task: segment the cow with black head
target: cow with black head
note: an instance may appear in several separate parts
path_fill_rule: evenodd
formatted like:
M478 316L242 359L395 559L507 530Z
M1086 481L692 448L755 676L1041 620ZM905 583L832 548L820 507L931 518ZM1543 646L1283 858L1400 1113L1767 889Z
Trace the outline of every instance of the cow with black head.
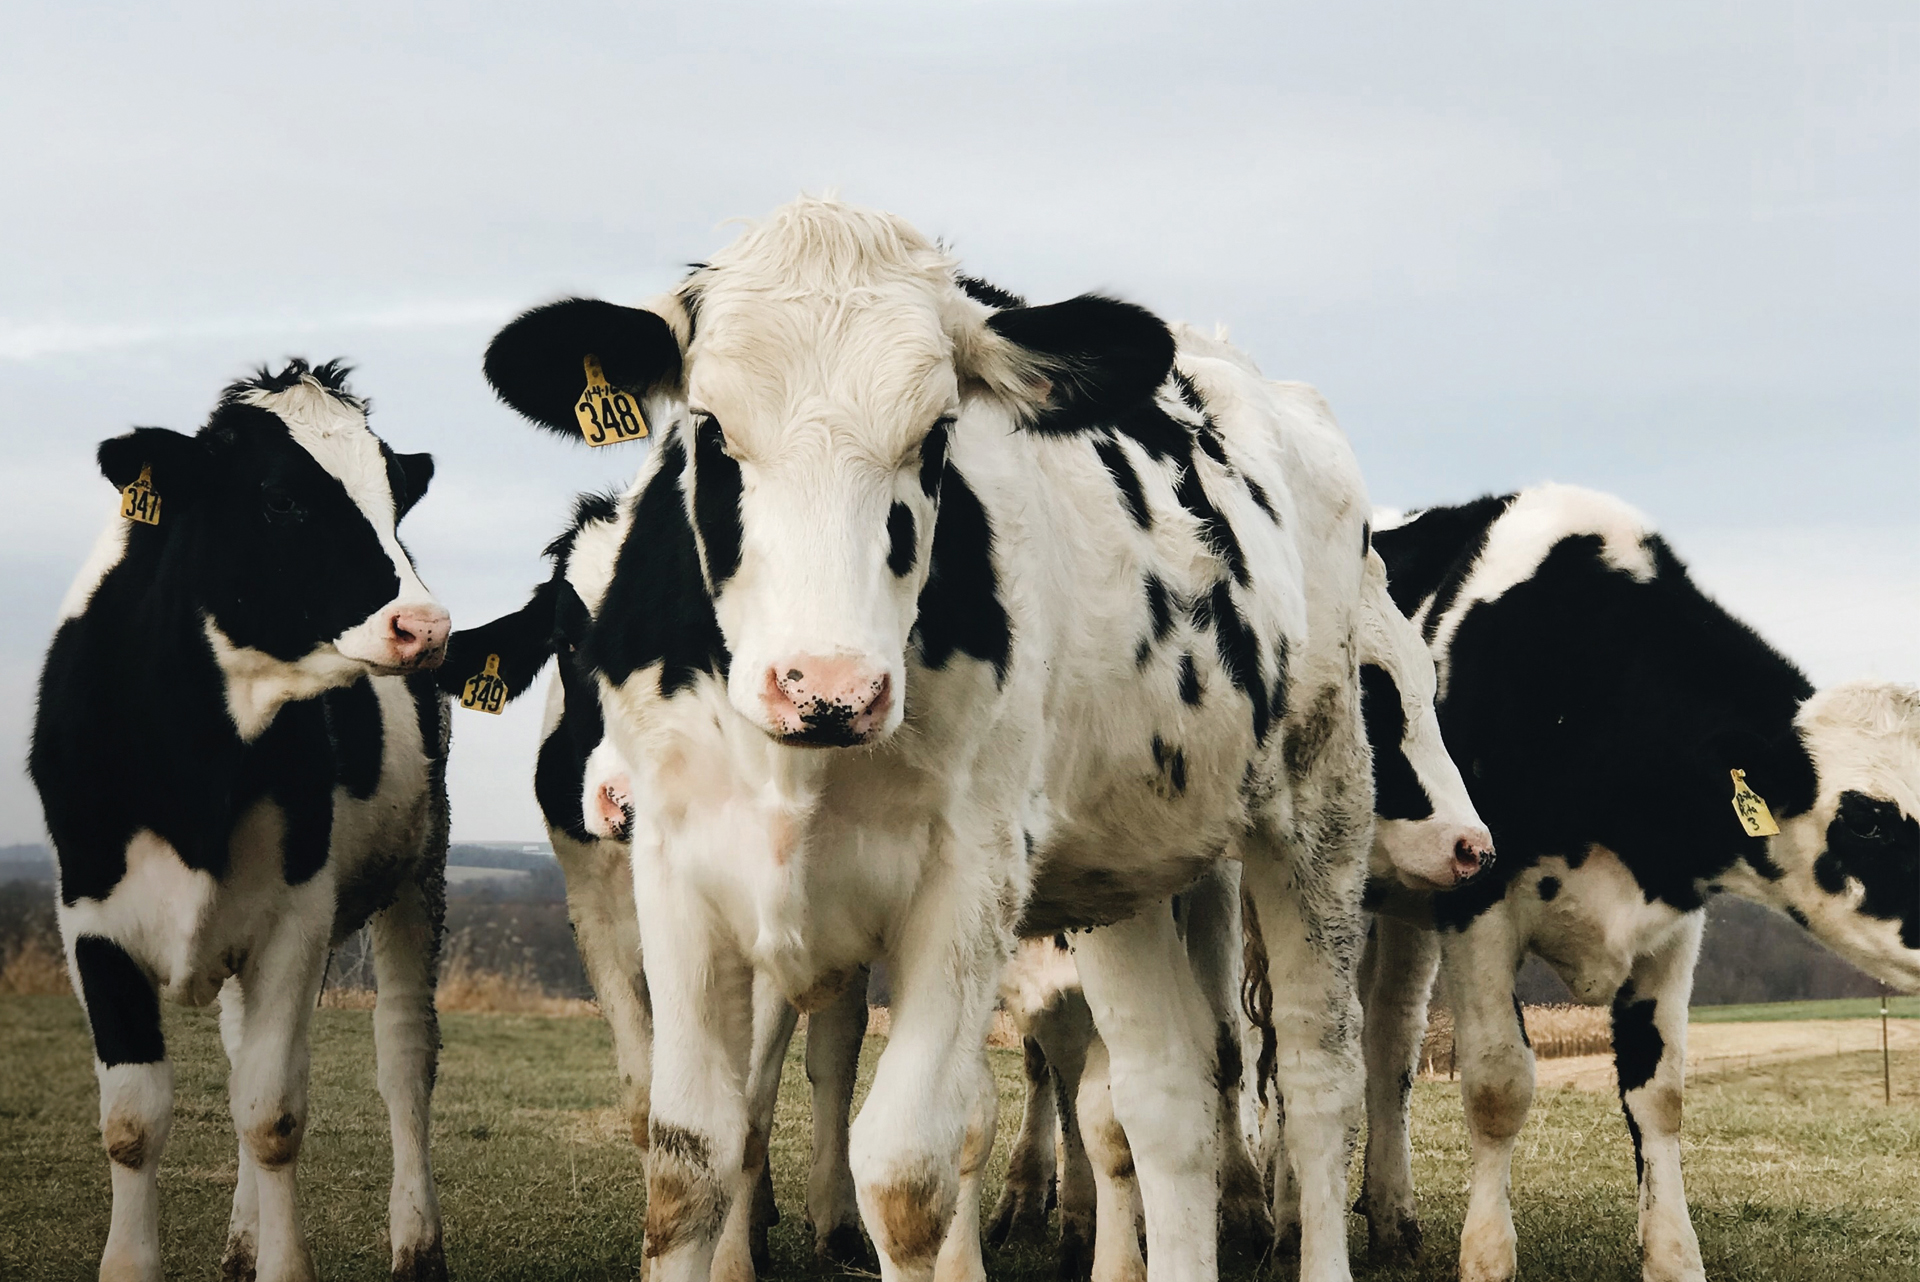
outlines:
M647 1246L655 1279L707 1279L726 1210L749 1191L755 1138L744 1099L756 974L805 1010L829 1002L868 962L885 957L893 980L892 1033L850 1143L860 1206L887 1278L980 1277L977 1199L996 1106L982 1047L1001 969L1017 937L1072 929L1086 995L1113 1062L1114 1106L1133 1142L1156 1278L1215 1274L1221 1025L1174 932L1169 899L1224 858L1240 857L1275 959L1281 1083L1303 1191L1303 1277L1319 1282L1349 1277L1341 1170L1360 1078L1355 990L1372 793L1354 641L1364 570L1367 503L1349 450L1296 489L1276 421L1329 418L1309 389L1272 389L1244 362L1136 307L1093 295L1036 308L961 278L951 257L900 219L822 199L783 208L646 308L571 300L533 311L495 336L485 368L502 398L539 424L574 437L606 388L635 397L658 441L618 509L619 548L604 586L581 594L593 620L580 653L599 681L608 732L633 771L635 899L654 1007Z
M366 403L348 390L342 365L298 362L228 387L205 426L193 436L149 426L102 443L98 461L121 503L69 593L45 661L29 763L59 864L59 918L72 975L91 1024L115 1206L100 1272L111 1279L160 1277L156 1175L171 1121L172 1083L157 998L203 1004L219 994L239 1148L238 1183L223 1270L228 1276L299 1280L313 1275L295 1204L295 1170L307 1124L308 1029L329 948L371 919L379 994L375 1017L380 1089L392 1115L395 1146L390 1227L395 1278L444 1277L441 1228L427 1149L428 1105L439 1045L432 996L442 918L446 836L444 703L430 670L443 659L450 624L396 537L396 524L425 492L434 470L429 455L397 455L367 428ZM113 759L113 787L100 787L102 752Z
M1439 723L1502 853L1487 877L1428 896L1384 895L1369 971L1368 1031L1417 1047L1436 965L1447 987L1473 1152L1473 1175L1459 1258L1463 1280L1503 1282L1516 1274L1516 1242L1509 1202L1509 1158L1533 1094L1533 1059L1512 990L1516 969L1530 950L1548 961L1580 1001L1612 1004L1618 1084L1636 1154L1643 1275L1651 1282L1698 1282L1706 1276L1682 1187L1679 1136L1688 1005L1709 895L1729 891L1781 911L1851 962L1900 991L1920 989L1920 690L1889 682L1855 682L1817 691L1796 667L1704 594L1647 518L1616 497L1562 484L1416 513L1375 532L1395 600L1428 641L1437 670ZM1371 1062L1366 1209L1377 1254L1402 1256L1419 1246L1406 1127L1406 1086L1397 1065Z

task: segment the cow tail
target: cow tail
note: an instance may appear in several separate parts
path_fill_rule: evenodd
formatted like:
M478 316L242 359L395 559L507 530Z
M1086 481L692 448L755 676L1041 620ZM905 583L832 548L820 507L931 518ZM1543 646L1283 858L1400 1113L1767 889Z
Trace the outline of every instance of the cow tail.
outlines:
M1241 896L1243 935L1243 968L1241 999L1244 1014L1260 1032L1261 1043L1255 1074L1258 1101L1264 1106L1268 1100L1268 1084L1277 1080L1277 1036L1273 1022L1273 994L1267 951L1254 903L1250 895L1243 889Z

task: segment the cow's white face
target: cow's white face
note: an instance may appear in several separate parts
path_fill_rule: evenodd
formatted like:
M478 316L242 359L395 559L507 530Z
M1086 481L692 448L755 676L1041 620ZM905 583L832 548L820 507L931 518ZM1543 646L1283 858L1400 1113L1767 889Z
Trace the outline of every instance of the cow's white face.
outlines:
M877 741L901 724L909 647L932 565L937 515L963 482L945 480L947 432L961 413L996 413L1005 430L1087 421L1150 394L1171 371L1174 343L1164 324L1139 308L1089 296L1046 307L991 306L968 295L949 257L898 218L829 201L802 199L755 226L667 297L638 310L577 298L527 312L494 337L485 371L502 398L539 424L575 437L584 358L593 357L611 385L644 397L663 429L651 478L643 484L616 576L657 576L647 592L610 589L610 621L596 613L596 668L615 685L658 662L662 695L688 688L690 666L725 676L730 706L769 735L792 746L852 746ZM990 528L969 529L975 544L990 545Z
M1781 833L1768 841L1767 854L1779 875L1769 878L1740 867L1737 890L1794 916L1829 947L1870 974L1905 992L1920 991L1920 698L1920 690L1902 685L1858 682L1818 692L1803 705L1796 722L1815 767L1819 791L1809 812L1780 820Z
M947 429L960 408L959 374L940 310L953 286L943 278L904 278L849 307L834 299L783 300L728 287L722 266L700 303L700 327L688 357L687 402L692 423L696 523L720 627L732 657L727 692L735 710L786 743L841 746L877 740L899 725L904 708L906 650L926 578ZM737 505L707 502L714 489L738 496Z

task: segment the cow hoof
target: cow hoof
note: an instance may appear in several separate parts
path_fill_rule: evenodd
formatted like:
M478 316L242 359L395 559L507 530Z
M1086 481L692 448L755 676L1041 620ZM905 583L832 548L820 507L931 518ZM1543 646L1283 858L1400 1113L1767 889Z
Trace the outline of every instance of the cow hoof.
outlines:
M1080 1224L1076 1219L1069 1218L1062 1221L1055 1276L1058 1282L1083 1282L1091 1277L1093 1259L1091 1247Z
M228 1239L220 1264L219 1282L255 1282L256 1274L254 1247L251 1238L236 1235Z
M1221 1208L1220 1242L1222 1253L1253 1260L1263 1259L1274 1249L1275 1235L1270 1213L1262 1202L1244 1201L1236 1204L1223 1204Z
M1047 1237L1048 1199L1034 1197L1030 1191L1017 1191L1011 1185L1003 1191L987 1230L986 1243L996 1249L1010 1245L1042 1245Z
M397 1251L392 1266L392 1282L447 1282L448 1276L442 1241L437 1237L425 1245L417 1247L404 1247Z
M1378 1215L1368 1214L1369 1244L1369 1262L1376 1265L1392 1265L1412 1263L1420 1257L1423 1244L1423 1232L1415 1214L1383 1212Z
M877 1256L858 1227L850 1223L844 1223L835 1227L824 1236L816 1241L815 1254L817 1262L829 1268L873 1273L878 1271Z

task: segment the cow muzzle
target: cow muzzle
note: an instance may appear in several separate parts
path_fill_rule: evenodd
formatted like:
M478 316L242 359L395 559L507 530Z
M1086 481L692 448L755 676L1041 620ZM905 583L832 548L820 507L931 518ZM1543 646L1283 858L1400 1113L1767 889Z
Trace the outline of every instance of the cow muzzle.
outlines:
M392 674L439 667L444 660L452 626L447 611L435 602L390 604L335 643L344 656Z
M760 698L770 732L783 743L798 746L829 747L856 746L874 741L886 728L894 705L891 676L856 657L796 655L775 662L765 674Z

